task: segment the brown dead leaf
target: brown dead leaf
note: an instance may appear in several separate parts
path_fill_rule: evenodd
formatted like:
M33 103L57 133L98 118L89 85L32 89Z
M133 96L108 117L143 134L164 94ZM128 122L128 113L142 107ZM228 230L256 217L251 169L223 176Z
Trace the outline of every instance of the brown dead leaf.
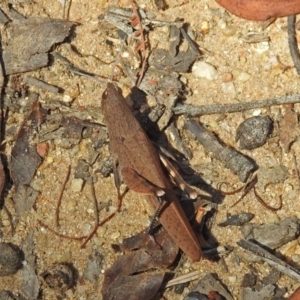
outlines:
M19 203L25 201L23 202L29 201L29 197L26 196L28 192L27 189L36 171L42 160L38 154L36 148L38 142L36 138L38 126L45 120L46 112L36 100L33 104L29 115L22 124L19 130L16 141L11 154L11 176L16 187L14 198L16 206L16 211L21 214L24 210L29 209L31 205L26 206L25 203Z
M16 142L12 150L11 175L15 185L28 185L31 181L35 173L36 169L41 162L41 158L38 154L36 149L37 141L34 141L34 137L36 134L36 130L39 125L43 122L46 116L46 112L43 110L38 102L34 102L31 108L31 112L27 118L22 124L18 133L17 137Z
M123 244L120 246L121 250L130 249L139 249L131 252L118 258L110 269L105 272L105 277L102 290L103 299L151 299L154 297L161 286L164 278L164 272L161 270L166 268L172 264L177 256L179 248L163 228L162 227L156 235L155 233L156 243L150 239L148 233L143 232L133 237L124 240Z
M299 134L298 123L298 114L294 111L291 109L287 109L285 115L279 123L279 137L285 151L286 152L288 152L292 143L295 141Z
M164 277L164 273L138 274L130 276L117 276L119 271L122 271L118 268L116 269L110 269L111 273L106 271L106 277L111 276L112 279L115 279L110 287L103 285L102 294L105 300L111 299L118 300L126 300L128 299L137 300L144 299L142 300L152 299L156 294L162 283ZM115 263L114 265L122 266L127 264L127 257L120 257ZM113 277L115 274L116 278Z
M67 36L73 23L68 21L55 19L37 18L31 18L29 19L15 20L12 24L11 30L12 30L11 40L6 47L3 53L3 57L6 75L16 73L29 71L48 65L48 54L46 53L54 44L62 42Z

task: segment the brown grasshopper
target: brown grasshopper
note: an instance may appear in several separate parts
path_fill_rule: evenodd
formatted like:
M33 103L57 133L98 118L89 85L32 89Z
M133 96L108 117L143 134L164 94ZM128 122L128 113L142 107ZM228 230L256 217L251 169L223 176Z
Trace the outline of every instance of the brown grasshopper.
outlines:
M128 188L138 193L147 195L153 207L157 210L159 209L159 218L160 222L184 253L194 260L199 261L201 257L201 248L193 230L172 188L169 180L165 174L157 152L146 134L127 105L120 89L112 83L108 83L102 97L102 110L106 121L110 143L110 149L112 156L115 180L120 200L120 194L119 190L120 184L120 180L117 174L120 172L122 179ZM162 199L161 203L158 199Z

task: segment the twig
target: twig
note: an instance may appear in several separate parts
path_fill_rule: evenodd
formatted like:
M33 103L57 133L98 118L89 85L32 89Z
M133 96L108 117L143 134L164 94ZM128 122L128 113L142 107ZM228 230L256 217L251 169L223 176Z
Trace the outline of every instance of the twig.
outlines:
M3 129L3 96L2 94L5 82L4 77L4 69L3 65L4 65L2 57L2 37L0 33L0 145L2 144L3 136L4 138ZM2 161L1 154L0 157L0 197L1 197L4 187L6 178Z
M286 275L291 278L298 282L300 282L300 275L299 271L292 266L279 259L279 258L272 254L261 246L257 244L250 240L241 240L236 243L241 247L260 257L263 261L267 262L270 265Z
M106 218L95 226L91 233L89 234L85 241L81 246L80 249L81 247L81 249L85 247L86 245L91 239L96 232L99 227L103 225L107 222L113 218L116 213L117 212L114 212Z
M166 288L171 287L171 286L180 284L192 281L198 279L200 275L199 271L193 271L193 272L180 276L169 281L167 283L165 287Z
M282 198L280 194L279 198L279 203L278 207L273 207L267 204L258 194L254 185L253 189L256 199L267 209L273 211L277 211L281 209L282 207Z
M255 187L258 181L257 175L255 175L251 181L241 188L233 192L228 193L228 194L232 194L240 191L243 190L243 193L241 197L231 206L230 205L231 208L235 206L242 201L249 192L253 189L255 197L259 202L262 205L267 209L273 211L277 211L281 209L282 207L282 199L280 195L279 199L279 203L278 207L273 207L267 204L261 197L257 192L256 188Z
M293 103L300 103L300 95L298 94L296 95L288 95L283 97L261 100L257 101L249 102L226 104L221 104L196 106L184 104L180 104L173 108L173 112L177 115L182 114L192 117L204 115L217 114L231 113L236 112L240 112L248 110L266 107L284 104Z
M237 175L242 182L246 181L251 173L256 169L256 165L251 159L234 149L225 145L221 142L218 139L215 135L202 125L193 120L186 121L185 128L187 129L192 133L203 146L214 154L215 158L222 162L225 166L225 167L230 169L233 173Z
M293 61L295 65L296 70L299 76L300 74L300 56L298 47L297 43L295 26L296 16L294 15L290 16L288 16L288 42L291 56Z
M24 83L29 84L27 85L32 85L36 87L41 89L46 90L52 93L59 93L62 91L61 88L58 87L47 83L43 81L33 77L28 76L27 78L27 75L24 79Z
M56 231L52 229L47 225L41 221L39 219L38 221L39 225L45 228L54 234L61 238L69 239L73 240L77 240L80 241L86 238L86 236L76 237L74 237L66 235L61 234Z
M90 183L91 193L93 201L95 214L95 223L98 224L99 222L99 213L98 204L95 192L95 190L93 178L90 178L89 183Z
M67 174L62 186L60 194L58 200L56 210L56 226L59 226L59 211L63 195L65 188L70 176L71 166L69 165L68 167Z

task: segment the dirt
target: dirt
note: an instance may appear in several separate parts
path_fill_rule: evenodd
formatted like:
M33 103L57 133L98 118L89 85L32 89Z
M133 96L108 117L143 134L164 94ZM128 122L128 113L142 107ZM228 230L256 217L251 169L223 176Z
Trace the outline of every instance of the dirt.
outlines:
M78 271L78 282L75 288L67 291L66 299L101 299L101 286L105 270L111 266L119 254L114 253L111 246L147 227L153 212L143 196L128 192L122 203L122 211L100 228L84 249L80 249L81 242L59 237L42 226L38 220L64 235L79 236L88 234L93 229L95 217L90 186L87 182L79 193L74 186L74 172L79 159L91 159L89 149L90 140L84 139L73 149L61 148L61 141L55 139L49 145L49 150L31 185L41 192L34 207L18 219L16 215L12 198L15 189L6 189L4 194L6 207L12 214L16 232L12 237L7 215L3 209L0 213L3 224L3 241L20 245L30 231L34 231L34 250L37 260L37 271L39 275L56 262L71 262ZM247 43L242 39L251 32L261 32L261 23L240 19L231 15L223 16L224 10L213 1L205 0L176 1L169 0L166 11L158 11L152 1L137 1L138 6L152 12L156 19L174 21L176 17L182 18L195 33L195 41L200 47L203 53L202 59L216 68L218 76L214 81L196 77L191 73L184 73L181 77L191 92L185 103L196 105L247 102L299 93L299 79L290 56L287 39L287 18L279 18L264 31L271 40L265 43ZM198 269L200 278L209 272L217 273L219 278L227 287L235 299L241 299L241 284L244 274L250 271L248 263L236 257L243 251L235 244L242 236L238 227L219 227L215 225L225 220L228 213L250 212L254 214L253 223L270 223L295 215L300 218L298 201L300 185L296 170L299 163L299 140L294 142L289 153L285 152L275 137L258 149L242 152L254 159L257 165L270 169L279 165L287 168L289 177L284 180L263 180L264 184L258 187L260 194L270 205L275 206L281 196L283 203L281 210L273 212L262 207L251 192L237 206L231 207L240 195L227 196L219 206L211 224L211 232L220 245L232 246L236 249L224 258L228 271L219 263L204 259L196 263L183 256L180 268L176 268L176 277ZM110 76L113 64L119 52L124 50L117 44L106 43L106 38L114 29L111 25L98 19L99 15L104 14L107 7L120 5L118 1L73 0L69 3L68 20L77 24L69 43L65 43L55 49L78 67L105 78ZM56 62L29 74L64 89L64 94L75 99L71 107L79 113L87 107L93 107L92 117L98 124L103 124L100 106L101 96L105 87L86 78L72 74L61 64ZM190 163L208 184L216 188L220 182L230 183L229 190L239 187L243 184L195 140L189 138L182 128L186 117L180 116L177 121L177 126L184 137L188 137L188 144L193 156ZM235 146L235 130L243 120L254 115L268 115L274 120L279 120L286 110L283 105L240 113L196 117L228 145ZM14 8L26 17L63 18L63 8L59 1L34 0L34 2L14 4ZM105 179L98 172L95 176L95 188L98 201L104 204L111 201L109 206L100 212L100 221L114 211L117 195L112 175ZM94 249L99 250L103 257L102 268L99 280L94 283L82 279L88 258ZM0 290L6 289L18 294L22 280L19 271L15 276L2 277L0 283ZM300 246L297 240L277 249L297 264L300 259ZM164 27L156 29L150 36L151 50L166 43L167 36ZM60 209L60 227L55 226L55 211L61 188L71 164L70 179L65 188ZM182 299L192 288L192 283L178 296L173 289L166 289L163 295L164 299ZM282 275L277 285L288 288L287 297L299 284ZM63 96L39 91L42 105L55 100L63 100ZM24 110L9 116L8 124L19 126L24 118ZM259 277L264 277L272 269L266 264L255 264ZM129 79L117 74L123 86L124 95L132 85ZM55 299L55 291L43 286L43 299ZM5 146L5 155L9 158L14 141L8 139ZM100 156L103 161L109 157L108 145L100 149ZM230 86L223 81L229 72L234 76ZM300 106L296 103L294 110L299 113ZM1 5L5 8L5 0Z

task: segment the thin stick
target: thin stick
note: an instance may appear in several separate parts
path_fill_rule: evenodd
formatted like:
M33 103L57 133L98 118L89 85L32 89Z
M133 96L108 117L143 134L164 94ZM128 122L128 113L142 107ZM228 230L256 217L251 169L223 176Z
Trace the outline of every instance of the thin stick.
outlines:
M200 271L193 271L193 272L180 276L169 281L168 282L165 287L166 288L171 287L171 286L180 284L192 281L198 279L200 275L199 272Z
M300 56L298 47L297 43L295 26L296 16L294 15L288 17L288 42L291 56L295 66L298 75L300 75Z
M91 233L89 234L85 241L81 246L80 249L81 247L81 249L85 247L86 245L91 239L96 232L99 227L103 225L107 222L113 218L116 213L117 212L114 212L106 218L95 226Z
M273 207L267 204L258 194L255 187L254 185L253 190L257 200L267 209L275 212L276 211L280 210L282 207L282 198L280 194L279 198L279 203L278 207Z
M215 104L196 106L184 104L180 104L173 108L173 112L177 115L182 114L192 117L204 115L217 114L231 113L238 112L260 108L273 106L278 105L296 103L300 103L300 94L294 95L289 95L277 98L268 99L250 102L237 103L227 104Z
M52 229L47 225L41 221L39 219L38 221L39 225L45 228L57 236L61 238L69 239L73 240L77 240L80 241L86 238L86 236L76 237L74 237L66 235L61 234L56 231Z
M48 91L52 93L60 93L61 91L62 90L58 87L47 83L43 81L33 77L27 76L24 78L24 82L29 85L32 85L40 89L42 89Z
M300 274L299 270L288 264L268 251L253 240L246 240L242 239L236 243L243 248L258 256L270 265L297 282L300 283Z
M98 224L99 222L99 213L98 204L95 191L94 182L92 177L90 180L90 183L91 193L92 197L94 206L95 216L95 223Z
M71 166L69 165L68 167L67 174L62 186L60 194L58 200L56 210L56 226L59 226L59 211L62 200L63 195L65 188L70 176Z

